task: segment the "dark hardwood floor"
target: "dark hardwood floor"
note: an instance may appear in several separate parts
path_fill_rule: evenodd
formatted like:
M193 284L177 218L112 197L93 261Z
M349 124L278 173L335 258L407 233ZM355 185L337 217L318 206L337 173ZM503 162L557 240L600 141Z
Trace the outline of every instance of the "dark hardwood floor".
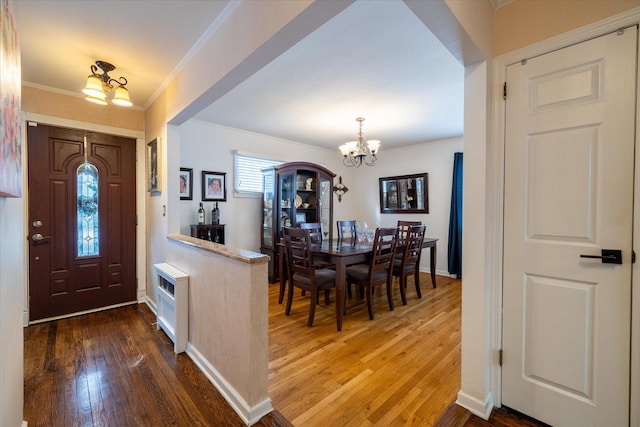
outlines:
M284 306L277 304L277 286L270 286L269 393L276 411L262 418L256 426L324 426L407 425L459 427L514 426L539 427L543 425L502 409L494 410L490 421L483 420L452 403L460 386L460 281L438 276L438 288L432 290L429 275L423 274L423 299L417 300L414 289L408 292L408 306L402 306L398 299L395 311L389 313L384 292L377 292L374 305L377 320L369 321L365 303L355 300L348 302L343 333L336 333L333 307L318 307L313 328L305 327L309 299L296 294L291 316L284 316ZM29 426L242 426L242 421L186 354L174 355L172 341L155 327L155 315L143 304L31 326L25 329L24 392L25 400L24 417Z
M163 332L155 330L155 317L146 305L142 304L31 326L25 329L24 392L24 418L30 427L103 426L243 426L243 422L221 395L185 353L178 355L173 354L173 344ZM292 425L285 419L275 412L264 417L257 425L275 427Z

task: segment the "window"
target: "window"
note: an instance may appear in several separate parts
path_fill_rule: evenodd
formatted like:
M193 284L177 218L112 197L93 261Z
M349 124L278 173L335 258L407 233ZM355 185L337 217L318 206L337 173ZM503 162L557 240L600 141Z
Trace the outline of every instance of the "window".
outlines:
M234 154L234 193L246 196L260 197L263 190L263 178L262 169L268 167L284 163L281 161L261 158L254 155L243 153L236 151Z
M83 163L78 167L77 172L77 253L78 257L99 255L99 233L98 200L98 170L94 165L87 163Z

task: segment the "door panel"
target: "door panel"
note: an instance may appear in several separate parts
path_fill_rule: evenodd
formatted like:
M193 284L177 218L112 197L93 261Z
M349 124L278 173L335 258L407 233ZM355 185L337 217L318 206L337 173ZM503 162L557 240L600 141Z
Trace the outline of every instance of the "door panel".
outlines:
M611 34L507 67L507 87L505 161L505 219L503 290L503 404L554 426L581 426L628 425L629 397L632 205L635 114L636 50L637 29L625 29L623 34ZM602 249L622 249L623 265L605 264L600 260L581 258L581 254L600 255Z
M44 319L136 300L135 259L135 140L72 129L63 129L39 124L28 128L30 254L29 270L30 320ZM95 166L97 173L97 215L98 229L98 253L90 256L79 254L78 241L80 230L79 204L86 207L84 198L81 204L78 197L78 167L86 162ZM44 238L34 241L35 234L41 234Z

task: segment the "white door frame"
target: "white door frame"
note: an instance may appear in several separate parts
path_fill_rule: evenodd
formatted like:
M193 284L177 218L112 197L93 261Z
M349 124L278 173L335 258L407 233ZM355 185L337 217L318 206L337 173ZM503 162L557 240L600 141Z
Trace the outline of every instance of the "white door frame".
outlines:
M513 63L575 44L622 28L640 23L640 7L543 41L494 58L492 64L493 76L492 80L495 93L502 92L503 85L506 80L506 66ZM503 192L504 188L504 179L505 103L501 96L495 96L493 108L493 142L495 149L495 165L500 166L493 172L495 186L492 190L499 200L499 204L492 216L497 235L491 237L502 255L503 245L502 235L504 228L503 218L504 208ZM638 281L632 280L631 369L630 426L640 427L640 333L640 289L635 289ZM491 284L494 288L491 293L495 298L493 303L496 308L493 313L491 336L491 343L501 343L502 331L502 256L494 258L493 270L496 280ZM634 192L633 245L634 249L640 248L640 173L640 153L637 136L636 139L636 148ZM501 382L501 368L495 363L491 373L491 391L496 406L501 406L502 395ZM640 86L640 76L637 76L636 121L636 134L640 136L640 94L638 90ZM637 277L640 272L640 262L632 265L632 278Z

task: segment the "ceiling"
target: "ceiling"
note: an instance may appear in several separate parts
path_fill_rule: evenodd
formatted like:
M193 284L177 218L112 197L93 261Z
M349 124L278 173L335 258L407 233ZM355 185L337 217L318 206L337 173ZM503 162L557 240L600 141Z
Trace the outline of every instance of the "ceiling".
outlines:
M462 135L463 126L463 88L464 68L427 29L401 0L359 0L194 117L201 120L309 144L333 148L346 141L356 139L358 130L357 116L365 117L364 139L381 139L381 150ZM110 77L127 77L131 100L137 108L147 108L185 61L202 36L237 3L233 1L171 0L88 1L66 0L19 0L14 2L18 32L22 54L22 77L25 84L79 96L95 59L109 61L117 67ZM494 7L507 0L492 0Z

